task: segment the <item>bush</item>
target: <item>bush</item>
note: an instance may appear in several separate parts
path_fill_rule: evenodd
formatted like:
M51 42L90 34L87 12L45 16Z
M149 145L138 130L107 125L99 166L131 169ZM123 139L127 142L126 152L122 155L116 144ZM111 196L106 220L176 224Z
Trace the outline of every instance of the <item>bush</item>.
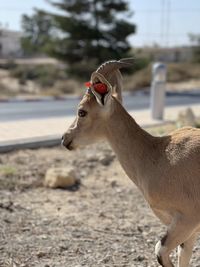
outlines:
M68 80L62 81L57 82L55 86L55 90L60 93L63 94L67 94L80 92L81 84L75 80L69 79Z
M38 75L36 67L22 65L18 65L18 66L15 67L17 68L12 69L10 73L12 77L16 78L20 80L22 79L25 80L34 80L38 78L39 74Z
M140 70L144 69L148 67L150 63L150 59L146 57L140 57L135 59L134 68L134 72L136 72Z
M191 79L200 79L200 64L185 63L181 63L175 64L177 63L170 63L172 64L168 64L168 73L167 78L169 82L180 82L185 81Z
M184 63L170 63L168 64L167 65L167 82L175 83L177 82L181 82L193 79L199 80L200 78L200 64ZM149 66L141 70L135 72L133 75L127 76L124 79L124 88L125 88L130 91L150 86L152 77L152 65L147 65Z
M129 91L130 91L146 87L150 86L151 80L151 65L149 65L149 66L143 69L136 72L132 75L126 76L124 78L124 88Z
M8 60L4 63L0 63L0 68L3 69L7 70L11 70L15 68L16 68L17 65L13 59L10 59Z
M21 84L25 84L27 80L35 81L40 86L45 88L54 86L57 80L62 80L66 78L66 74L64 70L62 70L56 66L50 65L38 65L34 66L20 65L15 68L11 70L11 76L16 78L19 79L19 80Z

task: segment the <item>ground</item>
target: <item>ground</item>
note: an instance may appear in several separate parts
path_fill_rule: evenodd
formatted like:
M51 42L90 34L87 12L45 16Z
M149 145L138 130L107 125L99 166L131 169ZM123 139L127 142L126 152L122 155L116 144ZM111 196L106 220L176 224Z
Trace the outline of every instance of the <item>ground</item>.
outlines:
M138 190L125 174L121 168L114 154L107 144L99 144L72 152L59 148L18 151L0 155L0 266L5 267L34 267L78 267L82 266L91 267L111 267L115 266L124 267L158 267L154 253L154 245L164 234L165 228L154 215ZM71 166L72 164L75 168L80 179L80 184L69 190L50 189L43 187L43 181L46 170L53 166ZM192 266L200 267L200 242L198 241L194 250L192 261Z

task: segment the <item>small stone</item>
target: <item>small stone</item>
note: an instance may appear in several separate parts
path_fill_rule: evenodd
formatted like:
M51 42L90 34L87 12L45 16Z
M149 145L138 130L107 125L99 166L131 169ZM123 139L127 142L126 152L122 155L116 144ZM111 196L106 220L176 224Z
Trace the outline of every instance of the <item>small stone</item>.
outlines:
M74 168L70 167L54 167L56 168L51 168L47 170L45 177L44 184L44 186L52 188L64 188L71 187L77 184L78 183L78 179L75 172Z
M133 260L140 262L145 260L145 257L140 255L138 256Z
M179 112L178 117L177 123L179 127L188 126L195 127L196 123L196 121L195 116L191 108L187 108L186 110Z
M85 170L81 170L79 174L80 174L81 177L86 177L87 173Z
M90 153L86 156L87 161L90 162L97 162L98 160L98 156Z
M59 248L62 253L62 251L66 251L70 248L67 246L60 246Z
M143 232L143 230L141 226L137 226L137 230L141 233Z
M99 217L106 218L105 214L103 214L105 213L101 211L99 214Z
M102 155L99 159L99 161L100 161L102 165L107 166L109 166L112 162L114 158L114 155L110 154L106 154Z
M115 181L114 179L111 183L111 187L113 187L113 188L118 186L116 179Z
M37 253L37 257L40 258L47 256L46 255L46 253L44 252L40 251Z
M106 264L107 263L112 259L111 255L107 255L101 260L101 264L102 263Z

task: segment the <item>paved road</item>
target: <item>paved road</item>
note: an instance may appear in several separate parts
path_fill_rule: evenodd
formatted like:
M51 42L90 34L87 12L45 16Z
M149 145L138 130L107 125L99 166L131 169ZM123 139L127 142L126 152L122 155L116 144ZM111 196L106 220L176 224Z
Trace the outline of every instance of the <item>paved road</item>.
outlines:
M17 120L45 118L58 117L67 116L75 114L76 108L79 102L79 99L71 99L67 100L61 100L38 102L24 102L4 103L0 103L0 121L12 121ZM167 93L166 98L166 106L174 106L183 105L200 104L200 91L196 90L198 91L194 91L186 93ZM128 94L124 95L124 103L125 107L129 110L139 110L144 109L149 107L149 94L141 92L132 95Z

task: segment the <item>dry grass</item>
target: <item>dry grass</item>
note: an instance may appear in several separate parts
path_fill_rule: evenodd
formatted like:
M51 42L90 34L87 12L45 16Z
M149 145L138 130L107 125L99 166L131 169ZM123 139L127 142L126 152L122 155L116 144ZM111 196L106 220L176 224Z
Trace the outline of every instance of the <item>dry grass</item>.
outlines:
M176 83L193 80L200 80L200 64L188 63L168 63L167 66L168 73L167 74L167 81L171 83ZM150 86L152 75L152 66L150 65L144 69L139 71L132 75L124 77L124 88L129 91L131 91Z
M173 123L169 122L171 123L167 123L163 125L153 126L146 128L147 131L154 136L161 136L166 135L178 128L176 124L177 123Z
M6 176L7 177L8 176L15 175L16 174L16 170L13 166L9 165L2 165L4 166L0 166L0 174Z
M55 87L51 87L43 91L41 89L41 94L51 96L59 96L65 94L80 94L83 90L84 86L81 82L71 79L67 79L62 81L57 81L54 86Z
M65 94L81 94L83 90L84 86L83 82L67 77L63 70L58 70L55 66L51 67L47 66L42 66L35 68L24 66L20 66L13 70L12 69L12 74L9 78L9 71L6 72L7 78L4 77L6 73L3 73L1 79L4 79L4 84L1 80L0 87L0 96L8 96L8 97L24 93L31 94L58 96ZM200 64L188 63L171 63L167 64L168 70L167 80L173 90L179 85L180 89L189 87L194 88L194 84L200 84ZM138 90L138 89L150 86L152 75L152 68L151 63L149 66L141 70L137 71L133 74L124 76L124 89L130 91ZM18 78L13 78L12 75L16 76ZM24 72L26 69L26 73Z
M200 79L200 64L188 63L170 63L172 64L168 64L168 81L171 82L179 82L194 79Z
M148 87L150 85L151 79L151 67L149 64L149 66L142 70L136 72L135 74L127 76L124 77L124 89L130 91L136 90L141 88Z

